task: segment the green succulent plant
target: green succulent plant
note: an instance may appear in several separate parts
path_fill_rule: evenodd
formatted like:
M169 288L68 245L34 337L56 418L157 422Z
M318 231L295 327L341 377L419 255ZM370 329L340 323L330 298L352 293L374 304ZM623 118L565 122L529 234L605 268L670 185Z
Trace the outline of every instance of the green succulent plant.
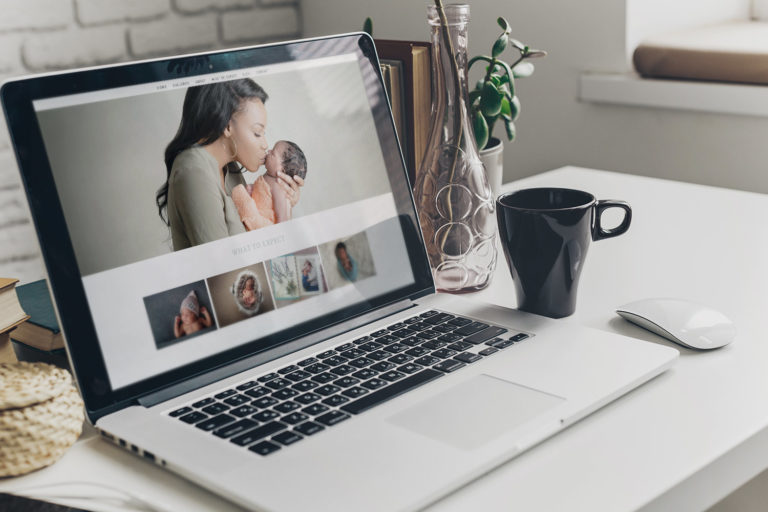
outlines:
M500 16L497 21L503 31L493 44L490 55L478 55L468 61L468 70L478 62L486 63L485 76L477 82L474 90L469 93L470 114L476 143L479 150L485 149L490 140L496 123L501 120L504 125L508 140L512 141L516 134L514 122L520 114L520 102L515 93L515 79L530 76L534 71L534 65L526 60L547 55L546 51L534 49L510 37L511 29L506 19ZM518 57L511 65L497 58L510 46L518 51Z

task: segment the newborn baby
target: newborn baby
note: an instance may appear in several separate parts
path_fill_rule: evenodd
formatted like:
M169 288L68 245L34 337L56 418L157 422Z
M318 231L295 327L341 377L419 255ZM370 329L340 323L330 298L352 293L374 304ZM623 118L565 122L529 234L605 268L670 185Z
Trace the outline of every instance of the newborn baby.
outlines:
M183 300L180 307L180 315L176 315L174 319L174 332L175 338L177 338L194 333L211 326L212 322L210 314L205 306L200 306L194 290L192 290Z
M279 185L278 173L282 171L292 177L297 175L304 180L307 172L307 163L303 152L294 142L282 140L276 143L268 153L265 160L266 173L258 178L253 184L248 186L238 185L232 189L231 196L243 223L248 231L269 225L286 221L291 219L291 205L285 192Z

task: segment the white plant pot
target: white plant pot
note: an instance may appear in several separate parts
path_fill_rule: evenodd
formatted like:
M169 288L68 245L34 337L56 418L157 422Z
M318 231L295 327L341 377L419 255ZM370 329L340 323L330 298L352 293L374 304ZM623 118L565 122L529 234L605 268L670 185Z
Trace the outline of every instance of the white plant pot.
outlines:
M498 139L492 138L490 144L497 143L491 147L479 151L479 156L485 167L487 177L492 193L494 200L500 193L503 174L503 143Z

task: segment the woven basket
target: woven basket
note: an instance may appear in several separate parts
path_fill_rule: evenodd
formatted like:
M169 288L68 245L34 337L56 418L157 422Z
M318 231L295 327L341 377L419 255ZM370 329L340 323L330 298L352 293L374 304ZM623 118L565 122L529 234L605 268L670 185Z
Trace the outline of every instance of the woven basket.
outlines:
M20 362L16 363L0 363L0 477L20 475L52 464L75 442L81 433L84 416L82 399L74 386L70 375L67 371L48 364Z

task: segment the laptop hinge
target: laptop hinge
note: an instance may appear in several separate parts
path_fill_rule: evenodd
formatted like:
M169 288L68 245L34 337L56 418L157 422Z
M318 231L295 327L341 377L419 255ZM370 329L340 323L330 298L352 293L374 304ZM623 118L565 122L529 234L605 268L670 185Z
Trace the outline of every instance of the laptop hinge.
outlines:
M414 302L409 298L356 317L341 323L296 339L269 350L261 352L205 373L195 376L173 385L158 390L139 398L138 403L146 407L150 407L215 382L302 349L312 345L415 306Z

